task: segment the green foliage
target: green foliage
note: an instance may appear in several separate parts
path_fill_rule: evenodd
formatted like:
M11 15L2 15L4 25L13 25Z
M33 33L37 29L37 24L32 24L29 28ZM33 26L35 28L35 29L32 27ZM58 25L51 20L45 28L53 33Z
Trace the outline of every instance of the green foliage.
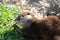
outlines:
M14 21L17 16L19 12L24 11L21 9L19 9L12 5L4 5L0 4L0 40L24 40L23 36L22 38L20 34L16 32L12 26L15 22Z

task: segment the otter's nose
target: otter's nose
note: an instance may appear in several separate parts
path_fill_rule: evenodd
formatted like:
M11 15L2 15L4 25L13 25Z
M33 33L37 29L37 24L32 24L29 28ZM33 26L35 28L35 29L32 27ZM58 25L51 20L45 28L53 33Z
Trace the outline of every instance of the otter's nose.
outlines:
M15 20L15 21L19 21L21 19L19 15Z

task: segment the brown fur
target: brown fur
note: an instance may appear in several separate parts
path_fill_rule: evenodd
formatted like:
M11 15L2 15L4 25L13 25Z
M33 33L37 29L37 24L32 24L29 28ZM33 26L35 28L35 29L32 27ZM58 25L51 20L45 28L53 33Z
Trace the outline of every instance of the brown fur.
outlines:
M54 16L49 16L46 18L38 19L33 17L33 18L28 21L34 22L28 27L27 25L24 29L20 30L15 24L14 27L18 32L23 34L24 35L29 39L27 40L60 40L60 21L58 17ZM25 16L25 15L24 14L24 16Z

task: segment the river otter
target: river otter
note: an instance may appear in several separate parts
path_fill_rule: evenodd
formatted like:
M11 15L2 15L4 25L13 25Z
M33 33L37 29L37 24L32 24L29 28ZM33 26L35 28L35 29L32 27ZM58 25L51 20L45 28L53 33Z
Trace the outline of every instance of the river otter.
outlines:
M28 38L28 40L60 40L60 20L57 16L53 16L41 17L36 16L34 13L28 12L24 12L22 13L15 19L16 23L23 26L23 28L21 29L15 24L14 23L14 28L20 33Z

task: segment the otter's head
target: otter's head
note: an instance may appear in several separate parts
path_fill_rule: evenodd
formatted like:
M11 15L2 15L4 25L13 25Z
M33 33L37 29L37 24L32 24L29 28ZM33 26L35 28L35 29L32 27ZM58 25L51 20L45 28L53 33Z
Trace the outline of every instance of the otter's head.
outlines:
M20 13L20 15L15 19L16 23L25 27L25 26L29 26L33 23L32 20L32 19L36 18L37 19L41 19L42 17L37 14L30 12L22 12L24 13Z
M20 14L15 20L17 24L24 26L29 26L33 23L29 20L33 18L34 14L30 12L22 12L24 13L20 13Z

